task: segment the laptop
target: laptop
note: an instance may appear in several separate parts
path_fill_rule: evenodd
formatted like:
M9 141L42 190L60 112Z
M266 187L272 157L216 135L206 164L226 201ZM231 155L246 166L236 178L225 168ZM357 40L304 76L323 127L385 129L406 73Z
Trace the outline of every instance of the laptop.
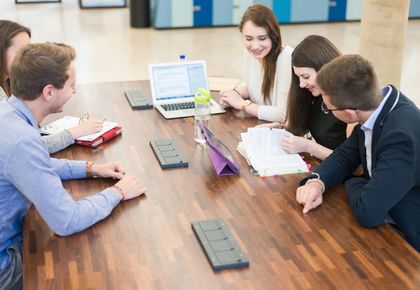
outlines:
M194 93L197 88L203 88L209 90L205 62L201 61L193 61L169 63L149 64L149 71L150 81L153 103L154 107L167 119L189 117L194 116L195 112L194 105ZM213 99L211 101L211 114L218 114L227 112Z

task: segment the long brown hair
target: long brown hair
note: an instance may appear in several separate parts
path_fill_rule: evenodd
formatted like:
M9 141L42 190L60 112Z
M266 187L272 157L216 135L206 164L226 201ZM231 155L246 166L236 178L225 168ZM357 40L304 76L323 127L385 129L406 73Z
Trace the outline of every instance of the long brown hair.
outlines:
M0 20L0 87L5 91L6 95L10 96L10 91L9 80L5 78L8 73L6 65L6 52L8 48L12 45L11 40L18 34L22 32L26 32L30 38L31 37L31 33L30 29L19 24L18 23L6 20Z
M322 36L316 35L310 35L304 39L301 43L297 45L292 54L292 66L301 67L305 67L312 68L318 72L322 66L328 63L341 55L340 51L329 40ZM292 77L288 97L286 119L288 130L292 133L299 136L306 134L309 130L310 111L311 109L313 97L311 93L306 89L300 87L299 77L293 73L293 67L292 68Z
M263 80L261 90L265 103L268 104L270 100L270 93L274 85L275 75L276 73L277 59L282 50L282 43L279 25L277 20L272 10L261 4L256 4L249 7L244 14L239 25L239 30L242 32L244 24L248 21L250 21L259 27L263 27L267 32L269 38L271 39L272 47L269 53L265 57L262 62L263 68Z

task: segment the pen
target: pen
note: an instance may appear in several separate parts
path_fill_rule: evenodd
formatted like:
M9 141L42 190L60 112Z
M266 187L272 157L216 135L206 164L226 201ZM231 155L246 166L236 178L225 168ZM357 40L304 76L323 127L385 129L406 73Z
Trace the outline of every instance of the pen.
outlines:
M79 124L80 124L87 121L89 119L89 115L90 114L86 113L79 119Z

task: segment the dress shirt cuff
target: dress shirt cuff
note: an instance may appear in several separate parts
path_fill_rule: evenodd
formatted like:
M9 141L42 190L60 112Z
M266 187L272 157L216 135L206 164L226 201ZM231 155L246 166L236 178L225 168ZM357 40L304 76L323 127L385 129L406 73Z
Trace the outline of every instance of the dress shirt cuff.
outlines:
M114 188L110 187L101 192L108 199L109 203L112 207L113 208L117 205L122 201L121 196L121 194Z
M86 178L86 161L70 161L71 163L71 169L73 177L73 179L77 179Z

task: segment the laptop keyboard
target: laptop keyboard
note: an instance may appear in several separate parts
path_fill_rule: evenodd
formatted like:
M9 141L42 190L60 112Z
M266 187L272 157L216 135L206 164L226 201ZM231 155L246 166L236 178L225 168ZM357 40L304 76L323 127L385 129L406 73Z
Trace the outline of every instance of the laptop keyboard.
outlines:
M164 104L161 105L162 108L166 111L174 111L178 110L191 109L195 108L195 103L193 102L184 102L182 103Z

